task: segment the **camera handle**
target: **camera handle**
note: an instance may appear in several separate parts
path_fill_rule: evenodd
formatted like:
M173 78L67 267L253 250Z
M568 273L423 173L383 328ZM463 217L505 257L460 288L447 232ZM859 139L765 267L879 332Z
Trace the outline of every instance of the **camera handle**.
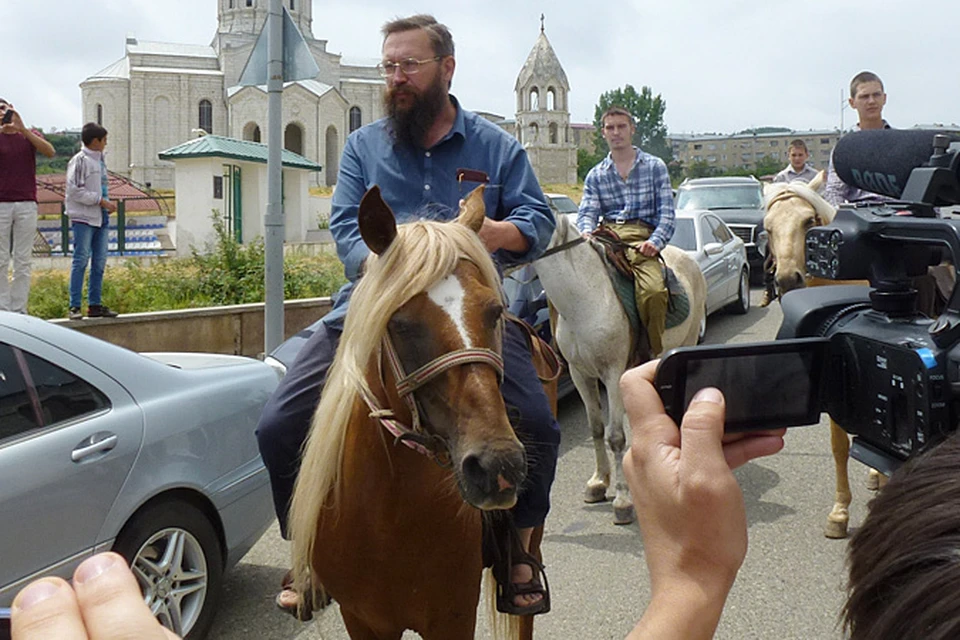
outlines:
M950 251L951 259L955 271L960 257L960 227L944 220L945 224L932 224L931 220L923 218L897 217L873 219L869 224L871 233L882 239L899 242L906 245L919 243L945 246ZM945 310L931 326L929 331L935 344L944 349L960 341L960 287L955 285Z

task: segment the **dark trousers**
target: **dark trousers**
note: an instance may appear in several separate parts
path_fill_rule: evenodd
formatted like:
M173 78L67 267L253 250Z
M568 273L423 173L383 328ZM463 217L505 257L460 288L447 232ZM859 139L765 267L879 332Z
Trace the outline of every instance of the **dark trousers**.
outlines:
M269 473L275 507L283 537L287 538L287 515L299 464L301 448L305 440L341 335L340 331L320 323L317 331L306 341L278 387L264 407L256 433L261 454ZM560 440L560 431L533 365L525 337L512 322L506 322L503 341L504 379L501 390L510 417L519 438L526 448L528 463L528 474L513 511L515 524L521 529L543 524L550 507L549 492L555 476Z

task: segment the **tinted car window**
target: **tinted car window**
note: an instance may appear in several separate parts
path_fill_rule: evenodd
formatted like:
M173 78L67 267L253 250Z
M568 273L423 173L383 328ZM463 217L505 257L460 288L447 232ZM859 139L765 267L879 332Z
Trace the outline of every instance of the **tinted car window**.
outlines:
M0 344L0 440L21 434L38 427L47 426L93 413L109 407L109 400L102 392L69 372L40 358L5 344Z
M679 190L676 207L681 210L700 209L715 209L760 208L762 204L762 193L758 187L749 185L741 186L707 186Z
M717 219L712 216L707 216L705 217L710 227L710 235L718 242L725 243L731 240L731 235L725 226Z
M669 243L670 244L684 250L692 251L696 251L696 239L693 220L688 218L677 218L675 221L675 229L674 234Z
M565 196L554 197L548 196L548 200L551 206L559 213L578 213L578 207L574 201L570 198Z
M11 347L5 344L0 344L0 440L14 436L38 427L41 419L35 406L31 400L30 394L16 355Z

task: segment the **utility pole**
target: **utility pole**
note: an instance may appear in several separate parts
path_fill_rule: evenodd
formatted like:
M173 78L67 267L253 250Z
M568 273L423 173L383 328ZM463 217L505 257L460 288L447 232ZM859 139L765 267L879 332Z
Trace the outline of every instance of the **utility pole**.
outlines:
M267 44L268 52L267 75L268 101L268 202L264 221L265 231L265 294L264 347L266 355L281 344L284 336L284 293L283 248L285 229L282 200L282 95L284 74L283 61L283 0L270 0L267 21Z

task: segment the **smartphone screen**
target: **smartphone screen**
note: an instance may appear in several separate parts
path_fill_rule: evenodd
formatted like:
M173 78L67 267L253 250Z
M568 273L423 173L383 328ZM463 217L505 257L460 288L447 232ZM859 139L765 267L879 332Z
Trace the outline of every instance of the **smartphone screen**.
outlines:
M803 425L818 423L821 410L821 381L823 377L823 366L828 340L823 338L811 338L747 344L691 347L672 350L663 358L657 372L656 385L669 415L679 424L694 395L704 387L716 387L723 392L726 403L726 431L738 431Z

